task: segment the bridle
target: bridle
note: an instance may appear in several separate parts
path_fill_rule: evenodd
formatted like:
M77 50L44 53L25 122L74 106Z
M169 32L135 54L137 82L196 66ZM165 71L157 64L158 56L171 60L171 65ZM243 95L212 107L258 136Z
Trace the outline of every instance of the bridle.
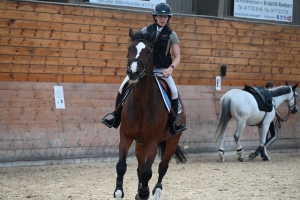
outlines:
M295 91L293 91L293 96L290 98L292 99L286 100L287 103L291 101L293 98L294 100L294 104L292 106L288 106L289 110L289 112L291 112L293 107L296 106L296 99L297 95Z
M151 49L149 53L148 58L144 64L140 59L134 58L129 61L128 60L127 66L128 70L129 68L133 62L137 62L138 67L141 69L139 73L140 78L142 78L147 75L151 76L154 76L150 74L147 74L147 70L149 65L152 61L153 53L153 47L152 43L144 39L135 39L137 40L133 40L133 42L135 41L139 41L144 43L148 43L150 45ZM128 58L129 54L129 52L127 56Z
M289 103L288 106L288 113L285 117L281 118L278 114L279 113L275 112L276 118L276 123L275 121L276 126L275 126L277 130L281 128L281 122L283 122L287 121L288 118L291 113L294 114L292 109L296 106L296 99L297 95L295 91L293 91L293 96L288 100L284 100L288 103L291 101L294 99L294 104L291 106L289 106Z

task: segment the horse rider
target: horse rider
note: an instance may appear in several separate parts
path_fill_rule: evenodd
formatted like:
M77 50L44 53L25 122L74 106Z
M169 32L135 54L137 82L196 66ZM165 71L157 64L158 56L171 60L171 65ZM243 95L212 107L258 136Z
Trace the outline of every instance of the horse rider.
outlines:
M153 55L154 73L161 73L164 79L168 85L171 91L172 97L171 105L175 113L170 112L169 117L169 121L170 131L173 137L174 136L183 131L187 129L186 125L183 123L179 123L182 125L177 125L176 121L178 120L178 92L174 81L171 75L173 71L180 62L180 55L179 40L176 33L167 25L172 15L171 7L166 3L163 2L156 5L153 10L152 14L154 21L154 23L141 29L142 33L148 33L150 34L156 31L156 37L157 42L153 48ZM120 125L121 119L121 115L122 107L112 112L113 118L109 119L103 118L101 122L110 128L112 127L116 128ZM120 103L122 99L122 89L129 79L127 75L119 89L116 100L116 108ZM173 60L170 51L171 46L173 48L174 58Z
M276 131L274 120L270 123L270 125L268 133L270 133L271 138L268 138L268 134L267 133L265 146L266 148L268 147L276 140L277 136L277 129ZM275 87L274 83L272 81L268 81L265 86L266 89L271 89ZM275 111L277 116L278 114L279 116L278 110L277 112L277 108Z

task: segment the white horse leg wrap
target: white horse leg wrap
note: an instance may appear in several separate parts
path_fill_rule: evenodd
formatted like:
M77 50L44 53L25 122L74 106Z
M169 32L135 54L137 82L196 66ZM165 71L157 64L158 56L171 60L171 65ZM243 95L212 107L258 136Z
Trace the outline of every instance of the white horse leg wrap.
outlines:
M225 161L224 149L220 148L218 152L220 161L223 162Z
M244 152L242 151L244 151L242 147L238 147L240 148L237 148L237 153L235 154L240 155Z
M152 199L153 200L161 200L161 196L162 190L159 188L158 187L155 191L154 195Z
M122 200L122 191L118 190L115 192L116 200Z

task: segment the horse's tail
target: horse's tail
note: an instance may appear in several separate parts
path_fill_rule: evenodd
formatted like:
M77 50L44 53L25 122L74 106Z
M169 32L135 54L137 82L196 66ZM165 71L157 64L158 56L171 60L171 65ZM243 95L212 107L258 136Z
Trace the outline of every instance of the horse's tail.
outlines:
M186 158L187 154L184 152L180 146L177 146L177 148L174 154L175 156L176 162L177 164L181 163L182 164L186 163L187 159ZM160 142L158 147L159 149L159 153L161 159L164 156L166 147L166 141L162 141L164 142Z
M221 110L221 114L220 121L219 121L215 135L215 144L218 144L220 141L225 132L225 130L227 126L228 123L232 117L230 111L231 103L231 99L229 98L221 98L221 104L220 102Z

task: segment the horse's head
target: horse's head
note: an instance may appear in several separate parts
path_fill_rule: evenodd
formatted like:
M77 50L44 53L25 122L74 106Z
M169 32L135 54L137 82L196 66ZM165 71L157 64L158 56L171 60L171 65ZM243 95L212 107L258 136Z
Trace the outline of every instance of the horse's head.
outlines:
M296 102L296 99L298 95L296 91L296 89L298 86L299 82L293 86L291 86L292 90L292 94L290 98L286 100L288 103L289 107L289 111L293 114L297 113L298 109ZM288 85L288 82L286 82L286 85Z
M132 43L131 44L128 48L128 53L127 57L128 59L127 70L127 74L131 82L136 82L141 78L147 74L152 74L153 72L152 57L152 53L153 47L155 40L155 36L156 32L152 33L151 35L149 34L144 34L140 31L135 33L132 32L132 29L129 30L129 35L131 39Z

